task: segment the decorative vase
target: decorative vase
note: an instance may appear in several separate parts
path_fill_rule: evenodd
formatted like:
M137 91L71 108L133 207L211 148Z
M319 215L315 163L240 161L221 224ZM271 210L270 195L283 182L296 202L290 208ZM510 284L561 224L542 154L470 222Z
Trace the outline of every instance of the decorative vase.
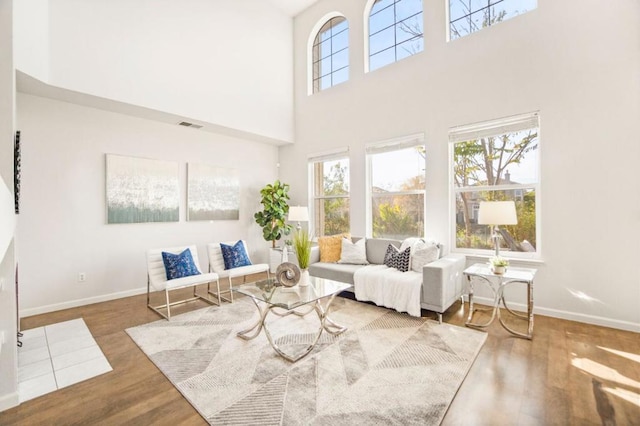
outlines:
M285 263L288 262L288 250L286 245L283 245L282 250L282 252L281 263Z
M310 284L309 273L308 269L304 269L302 270L301 271L299 285L299 286L304 287L309 285Z
M495 266L491 266L491 270L492 270L494 274L499 275L503 275L506 271L506 267L504 266L497 266L493 265Z

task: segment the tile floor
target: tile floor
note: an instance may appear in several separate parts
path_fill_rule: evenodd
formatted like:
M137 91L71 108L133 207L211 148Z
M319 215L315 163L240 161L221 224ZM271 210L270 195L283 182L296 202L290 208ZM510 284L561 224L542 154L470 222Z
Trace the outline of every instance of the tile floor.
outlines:
M111 371L112 368L91 334L83 319L81 318L24 331L22 339L23 345L18 350L18 391L21 403L42 395Z

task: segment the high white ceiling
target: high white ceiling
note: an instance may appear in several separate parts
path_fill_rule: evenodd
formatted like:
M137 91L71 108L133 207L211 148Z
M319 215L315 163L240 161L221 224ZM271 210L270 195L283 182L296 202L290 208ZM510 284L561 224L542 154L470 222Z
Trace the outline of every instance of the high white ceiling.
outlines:
M294 17L299 13L308 7L320 0L268 0L272 3L277 7L292 17Z

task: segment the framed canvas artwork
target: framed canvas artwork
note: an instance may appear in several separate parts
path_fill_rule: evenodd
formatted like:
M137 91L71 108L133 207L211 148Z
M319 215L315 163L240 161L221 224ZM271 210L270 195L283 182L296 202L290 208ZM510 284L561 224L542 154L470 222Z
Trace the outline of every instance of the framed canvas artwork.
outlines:
M239 220L239 203L240 185L237 171L233 169L222 168L207 164L197 163L188 163L188 186L187 190L188 198L187 219L191 221L210 220Z
M179 218L179 202L180 198L179 181L179 166L177 162L125 156L110 154L106 154L106 188L107 210L107 223L111 224L157 222L177 222Z

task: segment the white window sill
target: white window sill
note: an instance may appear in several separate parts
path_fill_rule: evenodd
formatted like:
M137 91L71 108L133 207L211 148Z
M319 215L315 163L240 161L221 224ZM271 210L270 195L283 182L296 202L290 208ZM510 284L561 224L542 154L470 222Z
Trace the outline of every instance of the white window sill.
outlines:
M515 264L543 265L546 262L542 259L538 258L530 258L510 257L501 253L501 257L508 259L510 263ZM489 255L481 254L473 254L461 252L452 252L455 253L464 255L468 259L481 261L483 263L487 263L490 258L493 257L493 254Z

